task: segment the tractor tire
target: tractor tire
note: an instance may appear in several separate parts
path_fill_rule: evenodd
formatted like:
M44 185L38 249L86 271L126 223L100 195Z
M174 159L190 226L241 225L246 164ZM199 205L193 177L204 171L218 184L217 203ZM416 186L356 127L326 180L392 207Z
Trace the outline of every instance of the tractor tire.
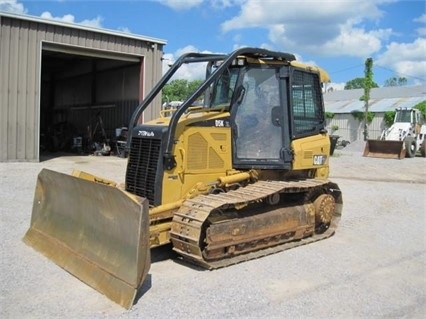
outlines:
M405 140L406 156L406 157L411 158L415 157L415 155L417 151L417 147L415 139L411 137L407 137Z
M425 139L420 146L420 150L422 157L426 157L426 139Z

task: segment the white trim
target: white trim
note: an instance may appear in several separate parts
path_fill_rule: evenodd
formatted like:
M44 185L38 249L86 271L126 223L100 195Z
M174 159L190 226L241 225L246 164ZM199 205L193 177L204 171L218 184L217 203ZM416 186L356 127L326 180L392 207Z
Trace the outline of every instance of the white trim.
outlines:
M42 82L41 78L42 68L42 46L43 48L42 41L43 43L42 39L39 43L38 54L39 54L38 65L38 70L36 75L38 83L37 95L38 95L36 103L36 108L37 114L35 115L36 121L34 129L35 141L35 154L36 152L35 160L39 162L40 160L41 127L41 96Z

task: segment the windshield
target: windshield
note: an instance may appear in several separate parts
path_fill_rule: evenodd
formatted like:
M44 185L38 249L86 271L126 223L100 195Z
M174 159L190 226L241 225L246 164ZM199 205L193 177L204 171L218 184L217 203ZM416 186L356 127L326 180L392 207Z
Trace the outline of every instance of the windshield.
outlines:
M411 123L411 110L402 110L396 113L396 117L395 122Z
M235 123L237 130L235 141L236 151L237 157L241 159L259 158L268 159L279 159L280 151L282 144L282 138L281 123L277 121L276 112L280 109L279 92L279 80L276 68L251 68L246 71L242 83L244 94L240 102L237 106L235 117Z
M194 101L188 106L191 108L186 111L204 110L209 109L213 111L229 111L235 88L241 68L239 67L232 67L227 69L209 86L203 91L199 92ZM188 83L188 80L172 80L170 87L165 87L163 94L166 97L167 101L163 103L163 116L171 116L184 102L187 99L203 84L203 80L196 80ZM186 91L181 87L188 87L185 97L181 97L179 101L170 100L170 96L175 96L174 91Z

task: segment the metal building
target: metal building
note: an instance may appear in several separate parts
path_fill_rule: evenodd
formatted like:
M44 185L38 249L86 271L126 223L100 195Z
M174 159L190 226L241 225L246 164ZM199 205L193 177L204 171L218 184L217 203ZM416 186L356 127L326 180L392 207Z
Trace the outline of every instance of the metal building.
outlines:
M333 118L327 121L327 130L333 134L340 136L341 139L353 142L357 140L364 140L364 123L353 116L354 111L361 112L365 112L364 103L360 98L364 93L364 89L355 89L351 90L344 90L328 92L324 95L325 111L334 114ZM388 111L394 111L397 107L405 108L411 108L422 102L426 101L426 85L418 85L414 86L409 86L387 87L373 88L370 93L369 108L369 112L374 112L374 117L372 121L368 126L369 139L377 139L385 128L384 114ZM337 127L337 132L332 129Z
M57 150L67 147L70 140L76 136L94 136L101 127L107 136L114 136L116 129L128 125L132 113L146 93L151 89L162 75L162 62L164 40L119 32L21 15L0 12L0 161L40 161L40 153L50 148ZM143 117L148 120L153 119L159 110L162 101L156 101L155 107L145 112Z

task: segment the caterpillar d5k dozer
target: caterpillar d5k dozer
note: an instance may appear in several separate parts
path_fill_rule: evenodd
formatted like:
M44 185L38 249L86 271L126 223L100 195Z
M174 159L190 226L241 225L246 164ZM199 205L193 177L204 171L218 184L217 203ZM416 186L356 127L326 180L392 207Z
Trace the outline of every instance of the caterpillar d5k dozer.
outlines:
M384 130L378 140L367 140L364 151L363 156L369 157L384 158L403 159L406 157L414 157L417 151L420 151L422 156L426 156L424 139L425 141L426 128L422 114L420 110L412 108L397 108L395 111L394 124L388 129Z
M241 48L228 55L189 53L179 58L139 106L130 120L128 142L128 159L124 191L117 188L116 183L79 171L72 176L44 170L39 174L30 229L25 237L25 241L48 256L71 273L125 307L130 307L149 267L150 248L170 243L184 259L208 269L218 268L327 238L335 232L342 211L342 194L337 185L327 179L329 172L330 139L325 127L325 117L321 84L330 80L322 69L297 63L293 55L256 48ZM137 125L143 111L157 101L156 97L180 67L195 63L205 63L206 75L201 85L177 107L165 106L158 119ZM149 209L143 204L149 202Z

